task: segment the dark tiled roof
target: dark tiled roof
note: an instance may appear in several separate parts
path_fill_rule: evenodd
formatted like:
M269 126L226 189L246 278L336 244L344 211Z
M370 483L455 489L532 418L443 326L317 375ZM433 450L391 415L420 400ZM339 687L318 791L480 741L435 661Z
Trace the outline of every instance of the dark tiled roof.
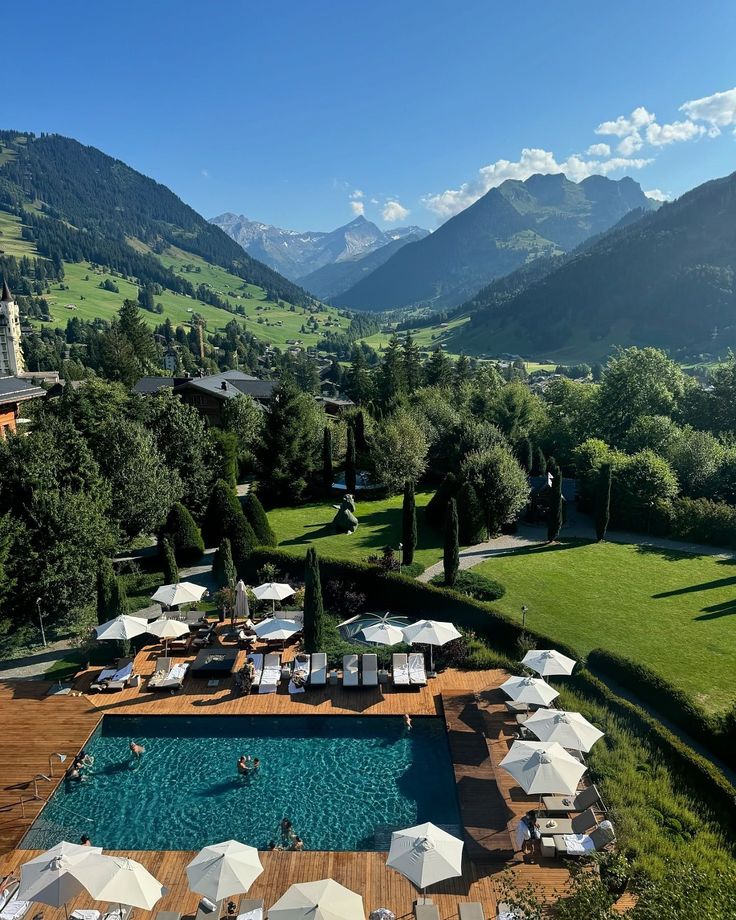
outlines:
M204 392L221 399L229 399L242 394L250 396L255 399L270 399L277 384L273 381L262 380L239 371L228 371L223 373L194 378L181 382L177 382L176 392L193 389Z
M133 387L133 392L142 395L147 395L154 394L165 388L174 386L175 380L171 377L146 376L139 379Z
M0 402L15 402L45 396L45 390L29 381L18 377L10 376L6 377L0 377Z

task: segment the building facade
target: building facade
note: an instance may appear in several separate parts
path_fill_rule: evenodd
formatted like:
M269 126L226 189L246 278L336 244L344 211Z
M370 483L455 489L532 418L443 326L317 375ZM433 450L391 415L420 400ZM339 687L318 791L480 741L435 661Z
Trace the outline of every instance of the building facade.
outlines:
M0 377L15 376L22 374L25 370L25 364L21 348L21 329L19 308L12 295L5 280L2 286L2 293L0 299Z

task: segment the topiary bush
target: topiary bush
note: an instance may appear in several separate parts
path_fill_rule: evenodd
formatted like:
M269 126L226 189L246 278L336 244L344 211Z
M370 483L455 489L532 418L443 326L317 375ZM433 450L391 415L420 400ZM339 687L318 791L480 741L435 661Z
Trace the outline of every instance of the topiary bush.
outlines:
M192 564L198 561L202 557L205 548L202 536L191 514L181 503L177 502L172 507L165 524L164 533L171 541L174 551L176 562L180 565Z
M240 503L233 487L224 480L220 479L215 482L202 521L202 535L207 546L216 547L232 528L232 524L243 512Z
M492 601L503 597L505 593L505 587L498 581L471 570L459 570L451 589L457 592L480 601ZM443 574L438 574L431 579L430 583L439 587L446 587Z
M242 502L242 509L255 534L259 545L275 547L277 544L277 538L270 524L266 513L260 501L252 489L244 498Z

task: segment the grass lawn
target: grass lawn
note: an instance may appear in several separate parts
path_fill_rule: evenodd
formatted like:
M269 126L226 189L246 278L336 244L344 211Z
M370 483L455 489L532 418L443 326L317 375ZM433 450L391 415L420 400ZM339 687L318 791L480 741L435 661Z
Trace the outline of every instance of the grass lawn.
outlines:
M394 546L398 555L398 545L401 539L401 520L402 494L385 499L357 502L355 511L360 524L353 535L335 533L330 525L335 513L333 506L339 499L304 505L294 508L279 508L269 512L269 519L279 541L279 547L291 553L306 553L307 546L314 545L320 555L355 561L364 561L368 555L388 545ZM440 559L442 555L442 534L423 525L422 510L434 494L430 491L416 493L419 544L414 560L426 567Z
M721 710L736 702L736 674L732 655L736 644L736 564L730 560L668 552L649 548L608 543L569 542L550 548L542 548L496 557L477 566L475 570L499 580L506 587L506 595L494 605L519 621L521 604L528 604L527 624L586 653L594 647L605 648L647 665L699 701L709 711Z

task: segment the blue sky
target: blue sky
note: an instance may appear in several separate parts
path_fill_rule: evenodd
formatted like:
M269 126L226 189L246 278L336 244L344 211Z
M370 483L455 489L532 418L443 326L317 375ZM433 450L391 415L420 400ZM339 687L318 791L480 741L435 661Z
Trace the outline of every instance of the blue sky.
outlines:
M415 223L431 229L505 178L563 169L576 180L591 172L634 176L645 188L672 196L736 168L736 3L651 0L602 5L562 0L514 4L491 0L274 0L270 3L228 0L106 0L100 3L38 0L32 14L24 3L6 3L1 22L5 71L1 127L62 133L102 149L167 185L206 217L228 210L292 229L331 229L361 213L385 227Z

